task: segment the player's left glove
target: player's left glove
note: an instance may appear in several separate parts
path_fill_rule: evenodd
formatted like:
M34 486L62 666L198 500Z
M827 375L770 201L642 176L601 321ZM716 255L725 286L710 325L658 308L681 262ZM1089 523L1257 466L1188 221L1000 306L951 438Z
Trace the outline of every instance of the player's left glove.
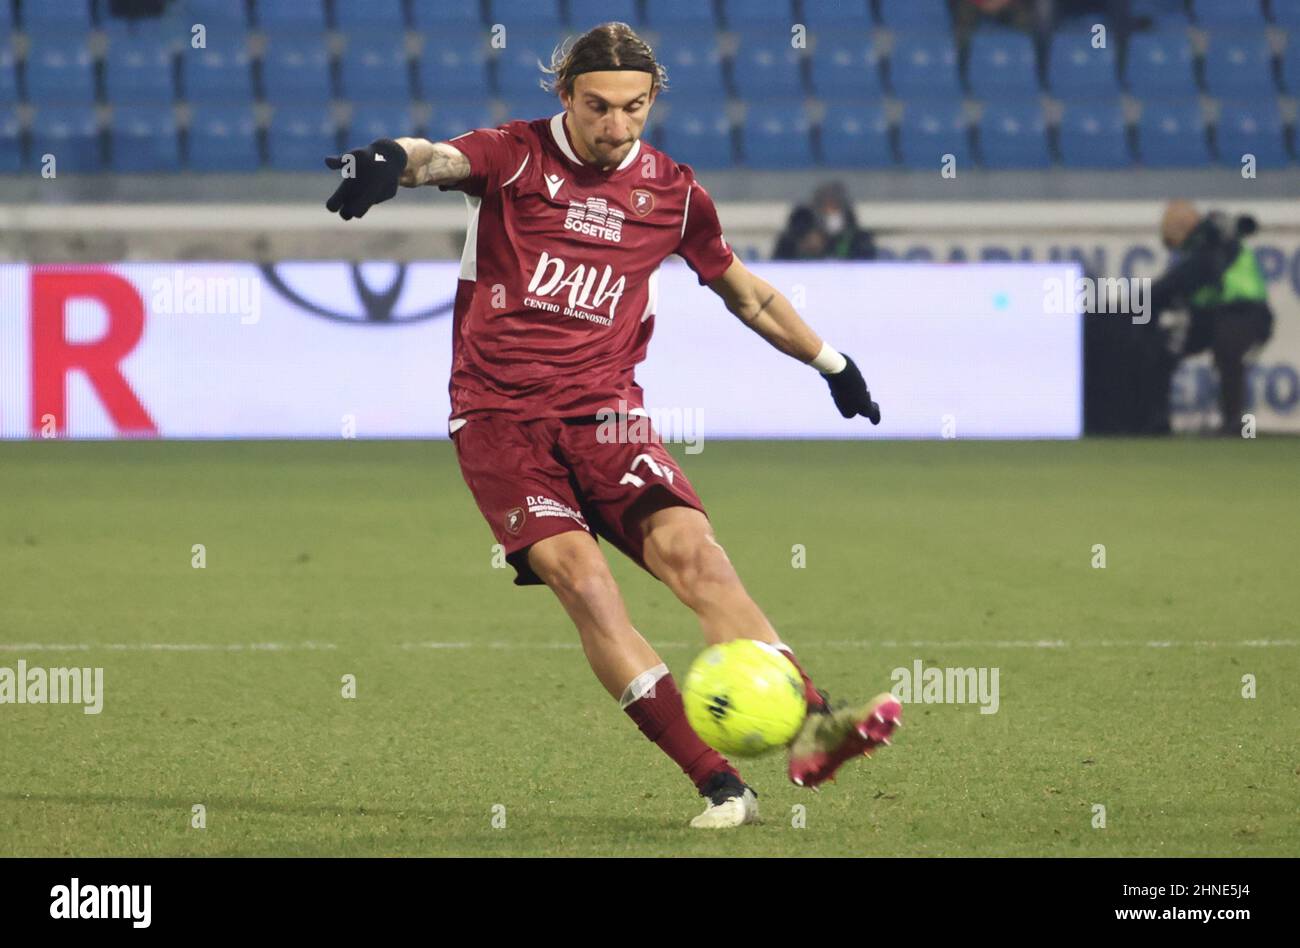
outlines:
M873 425L878 425L881 419L880 407L873 401L863 376L851 357L844 355L846 365L840 372L832 374L824 374L836 406L844 418L851 418L860 415L869 419Z
M406 150L393 139L380 139L365 148L354 149L345 155L326 157L325 162L328 168L342 171L345 178L325 204L330 213L338 212L344 220L362 217L371 206L390 199L396 195L401 175L407 163Z

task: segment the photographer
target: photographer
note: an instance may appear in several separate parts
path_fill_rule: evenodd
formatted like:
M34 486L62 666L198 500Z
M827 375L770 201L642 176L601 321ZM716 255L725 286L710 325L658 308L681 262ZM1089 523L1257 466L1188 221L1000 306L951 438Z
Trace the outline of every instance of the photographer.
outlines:
M1201 216L1189 201L1178 200L1167 205L1161 224L1162 241L1176 255L1169 269L1152 286L1152 308L1157 313L1168 308L1188 307L1191 320L1182 357L1211 349L1220 381L1221 434L1236 435L1240 429L1244 399L1245 360L1249 351L1267 341L1272 332L1273 315L1267 301L1267 285L1254 253L1242 240L1257 230L1256 220L1247 216L1233 217L1217 212Z

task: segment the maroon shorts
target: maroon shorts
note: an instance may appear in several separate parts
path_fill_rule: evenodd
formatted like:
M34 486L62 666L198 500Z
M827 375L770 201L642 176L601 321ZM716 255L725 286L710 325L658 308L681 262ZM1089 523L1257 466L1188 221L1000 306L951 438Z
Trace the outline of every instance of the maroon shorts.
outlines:
M527 564L527 548L540 540L570 530L582 530L605 539L645 569L639 519L661 506L683 505L705 512L701 501L669 452L656 440L638 436L631 423L622 430L633 436L622 441L606 438L613 426L601 426L590 420L539 419L518 422L491 411L469 414L464 424L452 434L462 474L487 522L517 573L516 585L536 585L542 582Z

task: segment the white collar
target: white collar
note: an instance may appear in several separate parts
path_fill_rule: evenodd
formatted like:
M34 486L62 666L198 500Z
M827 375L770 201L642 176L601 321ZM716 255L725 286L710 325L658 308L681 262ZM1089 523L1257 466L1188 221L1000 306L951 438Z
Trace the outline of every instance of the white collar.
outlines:
M550 124L551 134L556 144L568 159L575 164L584 167L591 167L588 163L583 161L574 151L569 141L564 124L565 112L561 112L552 117ZM638 156L641 146L641 142L639 138L633 145L628 154L614 171L621 171L631 166Z

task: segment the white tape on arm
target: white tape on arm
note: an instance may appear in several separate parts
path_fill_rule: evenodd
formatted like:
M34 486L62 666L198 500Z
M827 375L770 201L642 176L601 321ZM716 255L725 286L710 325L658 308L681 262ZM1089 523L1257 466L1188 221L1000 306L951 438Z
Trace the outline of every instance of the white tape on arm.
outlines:
M836 374L846 368L847 362L844 356L834 349L827 343L823 342L823 346L818 354L809 364L823 374Z

